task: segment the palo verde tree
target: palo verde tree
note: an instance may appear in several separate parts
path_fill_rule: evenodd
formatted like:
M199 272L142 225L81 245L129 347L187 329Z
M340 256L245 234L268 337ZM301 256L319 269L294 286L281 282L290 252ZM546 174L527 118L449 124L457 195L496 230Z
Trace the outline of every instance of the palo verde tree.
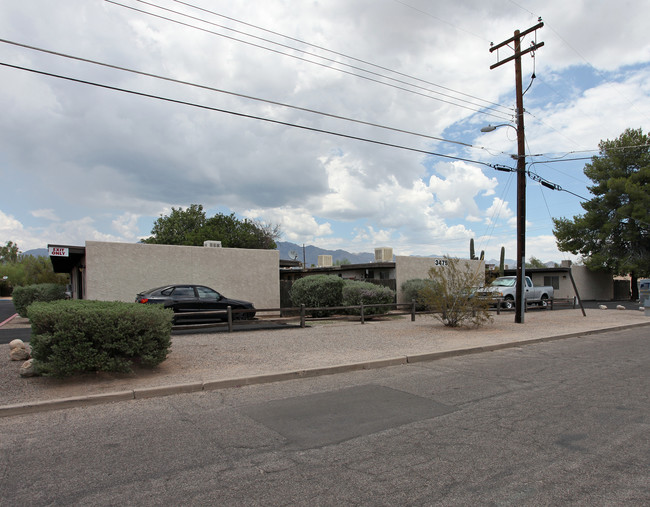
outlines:
M5 245L0 247L0 264L13 263L17 262L20 252L19 246L12 241L7 241Z
M599 145L599 155L593 157L591 163L585 165L584 173L594 184L588 188L594 198L581 204L585 211L583 215L574 216L571 220L564 218L554 219L554 233L560 250L582 255L585 265L592 269L606 270L618 275L630 275L632 279L632 299L638 299L637 277L650 275L650 220L648 216L650 208L650 138L640 130L627 129L618 139L602 141Z
M202 205L193 204L185 209L172 207L170 215L161 215L155 222L151 232L152 236L143 240L142 243L196 246L202 246L206 240L214 240L221 241L223 247L234 248L265 249L276 249L275 240L279 238L281 233L279 226L269 225L253 220L245 219L240 221L233 212L229 215L218 213L211 218L207 217Z
M429 280L418 292L418 300L433 312L434 317L448 327L471 326L478 327L493 320L488 310L493 301L490 297L480 298L474 296L475 289L483 284L486 273L477 271L475 267L458 259L445 256L445 261L429 270Z
M529 257L529 261L525 263L525 267L528 268L545 268L546 266L541 260L533 256Z
M22 254L17 244L11 241L7 241L4 247L0 247L0 295L5 296L10 295L15 287L39 284L54 284L65 285L70 280L68 275L54 272L50 258L46 256L35 256Z

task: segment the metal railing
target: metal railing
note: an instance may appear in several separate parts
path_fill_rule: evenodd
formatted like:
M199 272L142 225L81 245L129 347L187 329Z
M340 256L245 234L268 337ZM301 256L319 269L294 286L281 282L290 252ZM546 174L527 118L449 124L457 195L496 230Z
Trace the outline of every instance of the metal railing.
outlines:
M441 313L441 310L417 310L416 301L409 303L366 304L346 306L326 307L307 307L303 304L299 307L267 308L255 309L257 319L237 318L242 314L251 313L251 309L233 309L229 305L226 310L226 319L222 322L181 325L177 322L174 329L187 329L213 327L228 327L228 332L232 332L235 326L265 323L285 323L295 321L299 322L299 327L304 328L308 321L359 320L361 324L365 324L366 320L378 317L395 317L405 315L410 315L410 320L414 322L417 315ZM575 298L556 298L549 300L548 305L540 308L553 310L555 306L565 306L569 304L576 308ZM182 317L200 316L204 318L212 316L223 316L224 311L207 311L205 312L191 312L183 313ZM493 309L498 316L504 309L502 305L506 298L492 298L495 304ZM385 312L378 313L374 312L368 313L369 308L385 308ZM315 313L331 313L326 316L311 316ZM259 314L271 314L261 318ZM358 313L349 313L352 311L358 311Z

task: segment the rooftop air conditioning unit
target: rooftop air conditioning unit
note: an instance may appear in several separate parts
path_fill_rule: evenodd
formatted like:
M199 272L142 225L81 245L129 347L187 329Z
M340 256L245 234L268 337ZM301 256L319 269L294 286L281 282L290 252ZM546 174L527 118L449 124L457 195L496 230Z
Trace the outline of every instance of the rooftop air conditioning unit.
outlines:
M380 247L375 249L375 262L393 262L393 249L389 247Z
M318 258L318 267L332 267L333 265L332 255L319 255Z
M223 247L221 241L207 240L208 241L204 241L204 247L219 248Z

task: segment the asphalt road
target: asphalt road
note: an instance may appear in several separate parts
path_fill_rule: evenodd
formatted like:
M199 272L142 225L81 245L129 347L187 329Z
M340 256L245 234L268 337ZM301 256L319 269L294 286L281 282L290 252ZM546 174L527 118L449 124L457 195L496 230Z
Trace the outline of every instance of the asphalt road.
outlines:
M7 319L12 316L16 313L15 308L11 300L7 299L0 299L0 323L4 322Z
M646 327L431 362L286 382L57 411L0 419L0 505L359 505L647 505L650 501L650 352Z
M0 326L0 344L6 344L15 339L20 339L26 342L30 340L31 333L31 329L5 329ZM0 300L0 324L11 317L16 313L15 308L11 300L4 300Z

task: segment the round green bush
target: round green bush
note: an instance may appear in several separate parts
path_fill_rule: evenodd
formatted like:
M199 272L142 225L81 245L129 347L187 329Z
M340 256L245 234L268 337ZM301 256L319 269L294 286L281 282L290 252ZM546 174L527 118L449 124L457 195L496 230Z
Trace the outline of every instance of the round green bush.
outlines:
M36 302L30 306L28 312L32 327L31 345L33 358L38 369L44 375L63 377L89 372L105 371L116 372L129 372L134 363L152 368L166 359L171 345L171 335L173 312L158 305L144 305L133 303L78 300L63 300L46 303Z
M12 300L17 313L23 318L27 317L27 310L30 305L35 302L48 302L65 299L65 286L59 284L49 283L44 284L37 284L19 287L15 287L12 294Z
M294 282L290 290L291 301L294 306L299 306L304 304L307 308L313 308L334 307L342 305L342 292L344 283L343 279L337 276L325 275L315 275L302 278ZM312 317L325 317L331 315L331 311L322 310L324 311L311 311Z
M416 302L416 311L423 311L427 309L422 295L422 291L427 288L429 288L433 285L433 281L430 279L411 279L404 282L401 286L404 296L405 301L409 303L415 300Z
M355 306L364 305L364 315L372 315L383 314L387 312L388 308L384 306L370 306L377 305L391 304L395 302L395 293L390 288L367 282L349 280L345 282L342 293L344 306ZM356 315L360 315L360 309L350 309L349 313Z

